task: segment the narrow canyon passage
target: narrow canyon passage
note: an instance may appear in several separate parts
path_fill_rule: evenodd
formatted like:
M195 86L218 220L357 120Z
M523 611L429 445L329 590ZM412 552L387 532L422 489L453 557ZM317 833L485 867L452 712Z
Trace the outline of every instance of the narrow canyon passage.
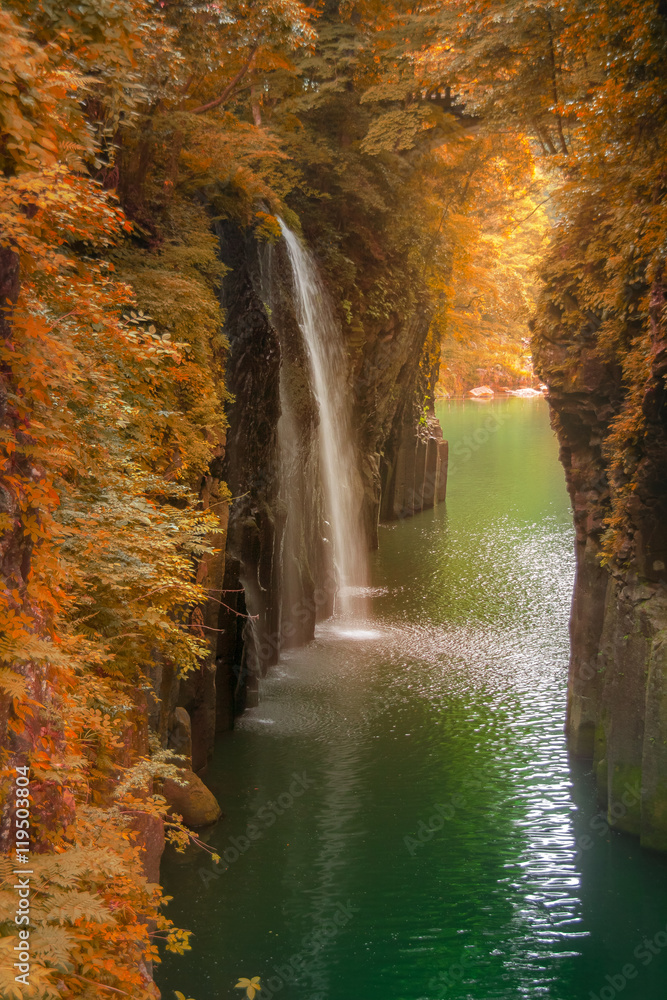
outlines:
M229 996L239 976L261 976L261 1000L277 995L294 1000L440 1000L504 1000L521 996L554 1000L608 1000L620 991L625 1000L651 1000L662 995L667 955L659 943L667 922L667 859L640 850L637 841L609 832L595 802L588 766L568 762L564 733L569 611L574 566L571 513L544 400L511 399L487 403L455 401L440 404L438 415L451 445L448 503L422 515L382 527L372 569L373 588L368 621L324 622L311 645L287 654L261 683L260 700L219 743L206 779L227 814L203 839L223 857L217 867L202 850L166 855L161 869L173 919L194 931L192 951L183 958L166 957L156 976L165 997L175 989L203 998ZM636 975L626 979L621 970L630 962Z
M367 0L60 3L8 0L0 5L0 971L0 1000L486 1000L667 1000L667 0L372 3Z

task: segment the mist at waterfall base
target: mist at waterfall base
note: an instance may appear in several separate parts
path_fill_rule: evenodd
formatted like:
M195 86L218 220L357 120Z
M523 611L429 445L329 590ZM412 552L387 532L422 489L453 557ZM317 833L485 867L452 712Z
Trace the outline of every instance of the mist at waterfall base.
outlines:
M452 451L447 506L381 528L380 549L372 559L373 608L366 639L344 637L338 624L323 623L311 646L289 652L262 682L259 706L247 712L220 742L205 778L222 804L226 816L202 837L223 859L217 867L203 851L168 852L162 868L172 920L193 930L192 951L184 957L167 956L155 975L166 999L177 989L197 1000L223 1000L244 995L234 988L239 976L260 976L263 1000L516 1000L657 1000L665 995L667 948L661 946L667 924L667 860L642 851L635 840L610 831L595 802L588 766L568 761L564 735L569 611L573 570L572 519L545 402L515 399L488 403L448 402L438 412Z
M351 406L346 355L341 331L326 290L319 276L314 260L283 220L279 219L292 267L297 318L307 352L319 419L318 435L320 467L326 510L333 548L338 587L336 611L344 616L360 615L364 606L363 593L368 583L367 545L362 525L361 508L363 492L357 465L351 425Z

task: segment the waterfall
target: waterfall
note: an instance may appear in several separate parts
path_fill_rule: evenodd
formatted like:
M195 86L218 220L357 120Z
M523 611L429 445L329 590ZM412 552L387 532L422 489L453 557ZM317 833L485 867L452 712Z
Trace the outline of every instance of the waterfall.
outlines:
M309 359L313 390L319 411L319 456L327 519L330 525L338 585L337 610L348 615L354 608L354 594L368 584L367 547L361 513L363 490L356 462L352 437L346 356L340 328L313 259L283 221L279 220L288 251L293 274L297 318Z

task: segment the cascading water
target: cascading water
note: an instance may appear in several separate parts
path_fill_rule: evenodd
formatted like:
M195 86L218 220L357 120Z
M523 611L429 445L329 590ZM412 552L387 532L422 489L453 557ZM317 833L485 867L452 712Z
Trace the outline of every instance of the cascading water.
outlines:
M327 515L330 525L339 590L336 607L343 615L359 610L353 596L368 584L367 546L361 518L362 488L352 439L346 358L341 332L334 315L328 295L318 274L315 262L283 220L279 220L288 251L293 274L297 317L308 355L312 378L312 386L319 410L319 447L321 471Z

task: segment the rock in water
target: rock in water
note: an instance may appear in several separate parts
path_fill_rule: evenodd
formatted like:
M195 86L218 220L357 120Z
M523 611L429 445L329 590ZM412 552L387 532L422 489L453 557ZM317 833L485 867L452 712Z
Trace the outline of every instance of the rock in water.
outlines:
M543 396L544 394L541 390L537 390L530 387L523 387L516 390L506 390L507 394L515 397L524 398L534 398Z
M469 390L468 394L474 398L487 397L494 397L494 391L490 387L486 386L480 386Z
M196 828L209 825L217 821L221 815L221 809L215 797L198 776L190 770L182 769L182 780L187 784L181 785L172 779L165 780L162 793L166 799L172 812L181 815L186 826Z

